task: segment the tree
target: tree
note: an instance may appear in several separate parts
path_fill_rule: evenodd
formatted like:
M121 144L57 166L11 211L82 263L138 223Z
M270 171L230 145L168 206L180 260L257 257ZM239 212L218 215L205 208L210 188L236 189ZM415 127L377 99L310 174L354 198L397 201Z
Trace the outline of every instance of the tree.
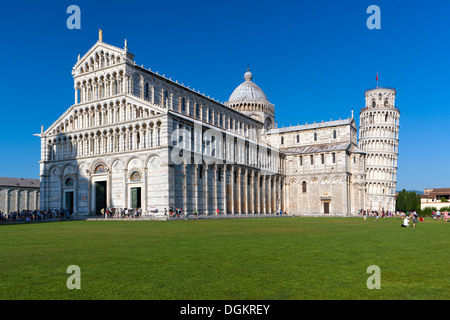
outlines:
M406 191L404 188L403 190L399 192L396 198L396 210L405 212L408 211L420 211L421 202L420 195L418 194L414 191Z

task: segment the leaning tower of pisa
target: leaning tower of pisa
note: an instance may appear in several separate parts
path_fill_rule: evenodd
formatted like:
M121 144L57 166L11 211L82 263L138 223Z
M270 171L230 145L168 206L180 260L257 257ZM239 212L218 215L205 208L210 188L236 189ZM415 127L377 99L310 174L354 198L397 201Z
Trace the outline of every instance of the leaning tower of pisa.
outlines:
M392 88L376 87L378 88L366 90L365 95L365 106L360 113L360 117L359 148L366 153L366 210L385 211L395 211L396 183L398 152L400 111L395 105L396 91Z

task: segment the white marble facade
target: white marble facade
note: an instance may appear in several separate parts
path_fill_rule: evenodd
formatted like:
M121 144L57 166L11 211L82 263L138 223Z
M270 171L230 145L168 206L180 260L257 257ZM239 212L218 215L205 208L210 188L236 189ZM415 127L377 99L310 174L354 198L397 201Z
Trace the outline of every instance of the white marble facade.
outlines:
M40 208L69 208L81 215L96 215L103 208L142 208L144 214L161 214L170 208L182 208L185 213L215 214L218 209L221 214L273 214L279 210L291 214L318 215L348 215L367 208L366 192L366 153L358 147L357 128L353 118L285 128L276 128L275 109L262 91L252 80L253 76L249 70L244 76L245 81L233 92L226 103L221 103L185 85L136 64L126 45L123 49L109 45L100 40L79 60L73 68L75 103L48 128L41 130L41 159L40 166L41 188Z

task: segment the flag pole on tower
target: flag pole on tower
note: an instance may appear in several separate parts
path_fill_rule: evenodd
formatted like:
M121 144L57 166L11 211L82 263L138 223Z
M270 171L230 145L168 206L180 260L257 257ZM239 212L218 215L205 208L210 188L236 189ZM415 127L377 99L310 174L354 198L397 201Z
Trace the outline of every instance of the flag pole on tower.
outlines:
M376 76L377 86L377 90L378 88L378 71Z

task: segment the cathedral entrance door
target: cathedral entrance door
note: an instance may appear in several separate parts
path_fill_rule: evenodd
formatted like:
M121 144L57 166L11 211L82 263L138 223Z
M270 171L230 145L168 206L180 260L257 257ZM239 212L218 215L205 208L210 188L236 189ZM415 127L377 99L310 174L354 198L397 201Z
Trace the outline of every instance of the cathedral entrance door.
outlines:
M73 213L74 199L74 192L65 192L65 204L64 208L69 210L69 213Z
M106 198L107 192L107 182L105 181L98 181L100 182L95 182L95 212L96 216L101 214L101 210L104 209L106 212L106 206L107 196Z
M140 208L141 208L141 188L139 187L135 188L131 188L131 205L133 209Z
M325 202L323 203L324 207L324 214L329 214L330 212L330 204L329 202Z

